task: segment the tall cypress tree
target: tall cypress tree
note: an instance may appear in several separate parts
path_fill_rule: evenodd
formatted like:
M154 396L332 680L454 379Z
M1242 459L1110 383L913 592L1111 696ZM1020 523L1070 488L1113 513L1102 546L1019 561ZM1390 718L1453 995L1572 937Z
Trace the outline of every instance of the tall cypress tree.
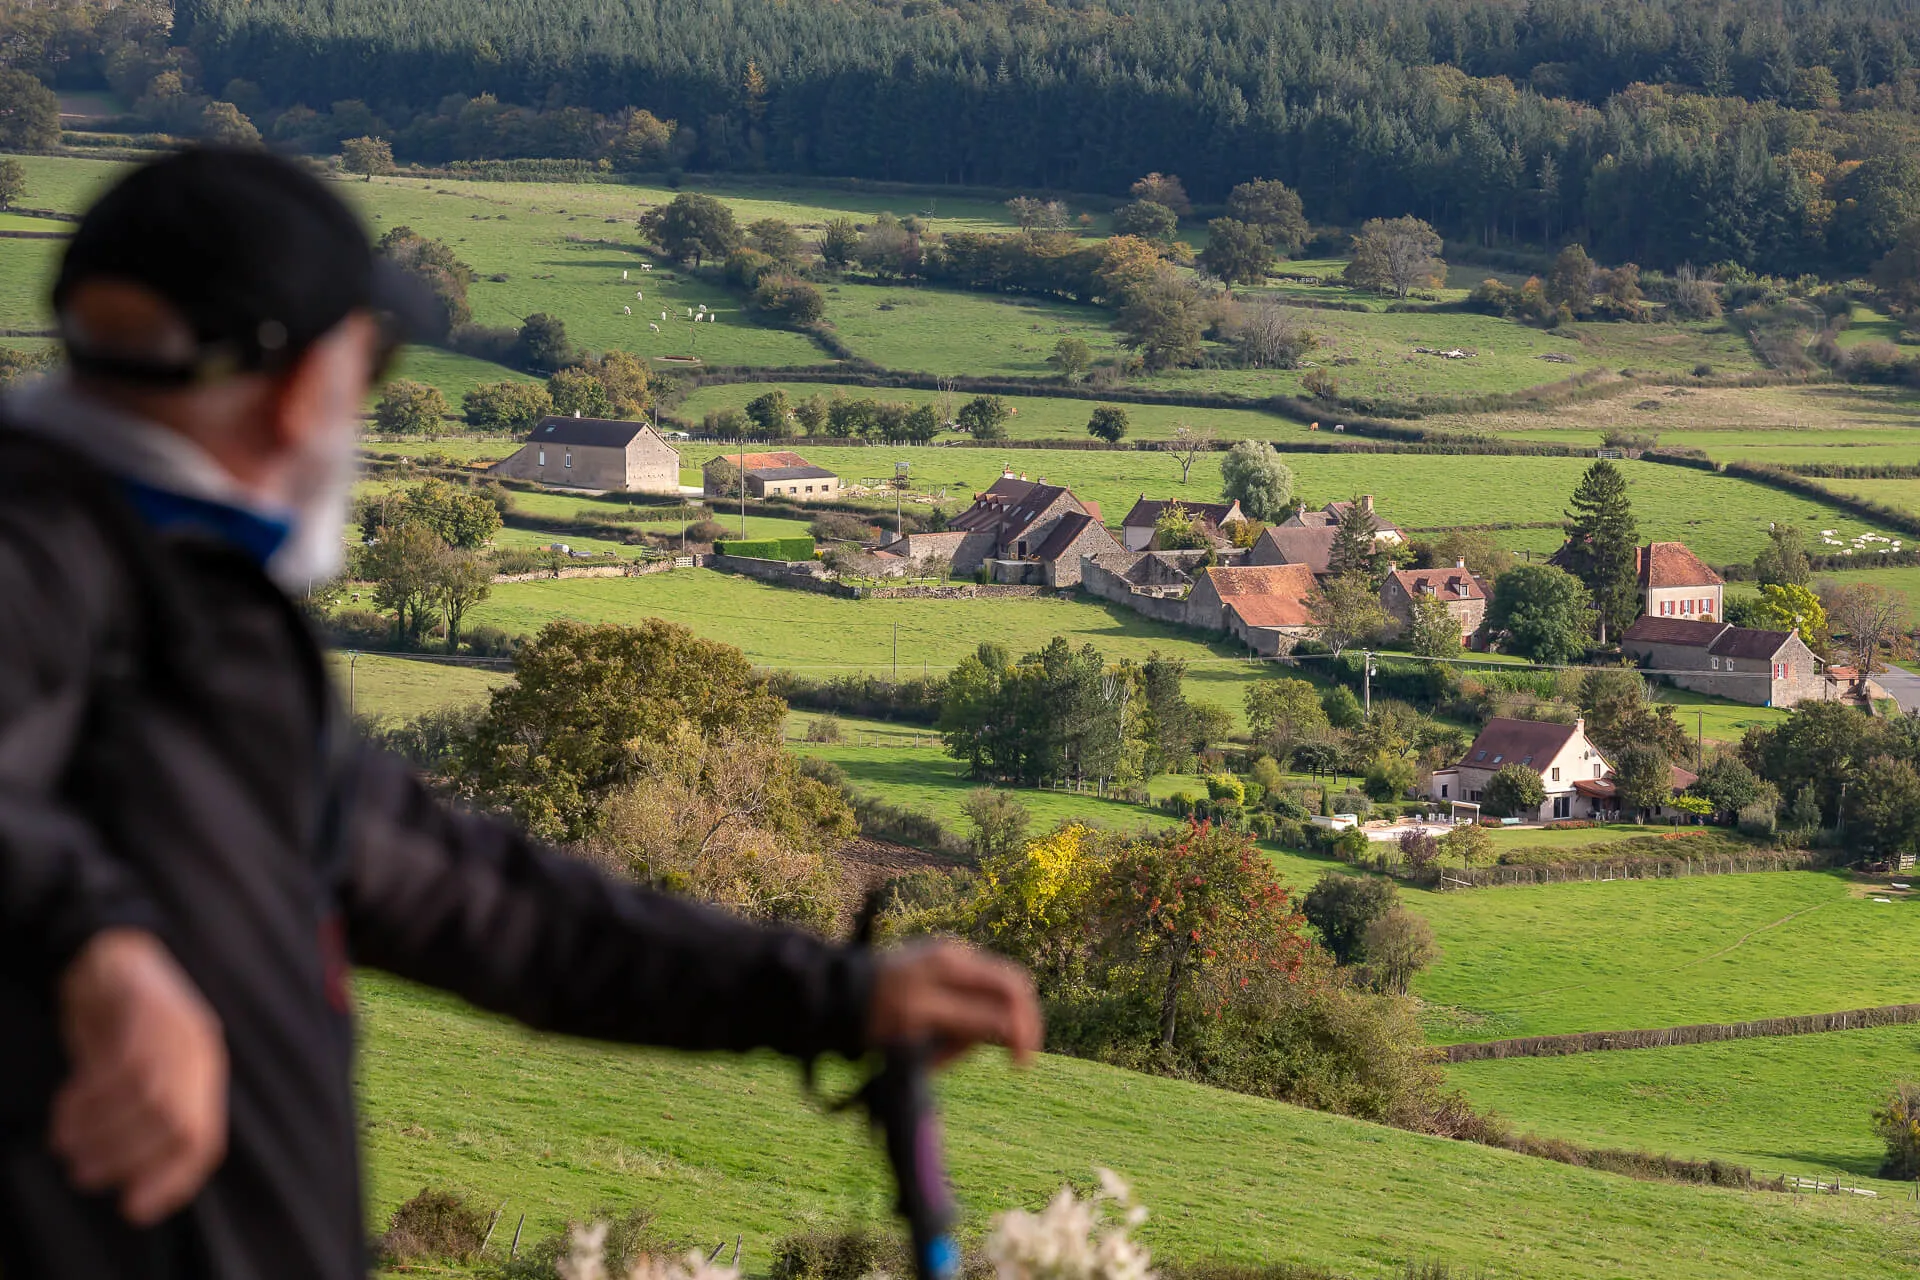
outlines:
M1344 577L1351 573L1372 577L1377 561L1376 525L1373 514L1363 506L1359 498L1355 497L1341 514L1330 551L1329 564L1333 576Z
M1587 586L1600 620L1600 643L1605 644L1610 630L1618 632L1630 626L1640 611L1635 559L1639 536L1627 494L1625 477L1611 461L1601 459L1587 469L1572 496L1569 518L1568 568Z

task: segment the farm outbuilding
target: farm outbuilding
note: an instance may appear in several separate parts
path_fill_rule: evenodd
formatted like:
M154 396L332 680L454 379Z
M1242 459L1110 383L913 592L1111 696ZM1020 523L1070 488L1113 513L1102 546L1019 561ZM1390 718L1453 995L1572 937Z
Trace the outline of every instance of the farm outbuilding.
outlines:
M647 422L552 416L542 419L518 451L493 466L493 474L545 484L598 490L677 494L679 490L679 453Z

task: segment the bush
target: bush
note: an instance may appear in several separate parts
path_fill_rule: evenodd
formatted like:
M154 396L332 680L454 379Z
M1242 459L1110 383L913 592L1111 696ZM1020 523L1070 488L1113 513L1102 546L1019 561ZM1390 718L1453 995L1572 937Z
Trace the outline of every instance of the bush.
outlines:
M1361 792L1347 791L1332 797L1333 812L1337 814L1352 814L1360 818L1365 818L1372 812L1373 806L1369 797Z
M1439 841L1429 830L1416 827L1403 833L1398 842L1401 859L1412 870L1421 871L1438 860L1441 851Z
M815 545L812 537L785 537L779 538L714 540L715 551L724 555L791 562L810 560L814 557Z
M872 526L862 518L846 513L829 511L820 513L809 525L810 532L817 541L863 542L872 536Z
M1340 964L1353 964L1365 959L1364 939L1368 927L1394 909L1398 903L1397 891L1391 881L1373 876L1358 876L1328 871L1304 896L1301 909L1307 919L1320 933L1323 944Z
M603 1244L605 1275L624 1275L647 1255L668 1253L674 1246L659 1236L655 1229L655 1216L651 1210L635 1206L624 1212L613 1206L599 1206L587 1216L586 1223L605 1222L609 1228ZM522 1250L519 1256L500 1269L498 1274L505 1280L549 1280L560 1273L559 1266L569 1257L571 1232L576 1223L570 1222L557 1232Z
M842 740L841 722L837 717L830 715L817 716L808 724L806 732L806 741L813 743L836 743Z
M1871 1113L1874 1131L1885 1142L1887 1157L1879 1173L1882 1178L1908 1180L1920 1177L1920 1085L1904 1082L1897 1085L1885 1105Z
M904 1276L912 1271L911 1263L898 1239L868 1227L862 1226L834 1231L820 1230L792 1234L775 1241L770 1280L858 1280L877 1274Z
M478 1257L489 1223L488 1215L456 1193L424 1186L418 1194L395 1208L387 1231L378 1239L377 1250L381 1263L390 1265L421 1261L470 1263Z
M1737 824L1742 834L1758 838L1772 838L1776 829L1776 815L1773 805L1762 803L1754 803L1743 807L1738 811Z
M727 531L726 527L712 520L699 520L687 525L682 533L688 543L714 543L726 537Z
M1376 801L1391 801L1401 797L1413 786L1417 775L1414 763L1403 757L1382 752L1375 755L1369 763L1365 776L1364 787L1366 795Z
M1225 801L1235 805L1244 804L1246 793L1244 785L1230 774L1217 773L1209 775L1206 779L1209 799L1216 801Z

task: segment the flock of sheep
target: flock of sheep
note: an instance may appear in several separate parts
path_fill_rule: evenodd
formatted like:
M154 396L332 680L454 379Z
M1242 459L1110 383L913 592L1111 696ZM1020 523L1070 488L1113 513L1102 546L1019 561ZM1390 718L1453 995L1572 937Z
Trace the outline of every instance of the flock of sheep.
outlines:
M717 323L718 317L716 312L710 312L705 304L699 304L697 308L691 307L687 308L687 318L693 322ZM659 314L659 322L648 322L649 330L656 334L661 332L660 323L668 320L669 312L663 309ZM623 305L622 310L624 316L632 316L633 310L630 305ZM630 282L628 269L622 269L622 282ZM650 264L641 264L640 269L643 273L648 273L652 269ZM636 290L636 301L644 301L644 291Z

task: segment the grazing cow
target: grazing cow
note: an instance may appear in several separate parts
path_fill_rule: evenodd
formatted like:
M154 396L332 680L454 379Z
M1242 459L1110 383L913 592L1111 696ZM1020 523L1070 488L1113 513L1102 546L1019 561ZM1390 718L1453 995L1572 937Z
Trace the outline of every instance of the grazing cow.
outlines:
M652 332L657 334L661 332L659 324L654 322L649 322L649 328Z
M623 269L622 276L623 282L628 279L628 270Z
M640 269L644 272L650 272L652 268L650 264L642 264Z
M644 295L643 291L636 291L636 299L644 301Z
M700 304L698 308L699 312L703 314L707 312L707 308L705 304Z
M668 318L668 312L664 310L660 314L660 318L664 323Z
M628 316L632 316L632 308L629 306L623 306L623 313Z

